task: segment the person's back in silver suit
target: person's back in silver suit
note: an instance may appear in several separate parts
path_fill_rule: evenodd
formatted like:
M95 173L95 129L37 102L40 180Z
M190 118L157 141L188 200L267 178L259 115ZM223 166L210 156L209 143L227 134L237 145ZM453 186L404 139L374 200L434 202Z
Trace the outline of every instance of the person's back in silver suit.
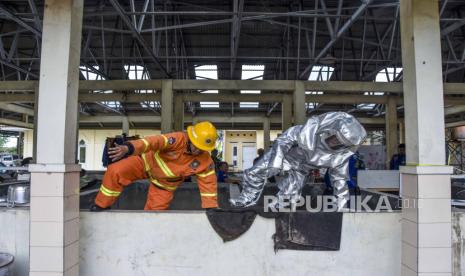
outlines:
M278 202L284 199L294 202L299 199L306 178L312 169L327 168L339 209L343 208L349 199L349 193L346 182L349 178L348 163L350 156L354 154L359 146L364 140L366 136L366 132L362 125L351 115L344 112L331 112L309 118L305 125L298 125L290 128L274 141L273 145L255 165L244 171L242 184L243 188L241 193L237 198L229 200L232 205L238 207L248 207L256 204L264 188L267 178L280 174L278 185Z

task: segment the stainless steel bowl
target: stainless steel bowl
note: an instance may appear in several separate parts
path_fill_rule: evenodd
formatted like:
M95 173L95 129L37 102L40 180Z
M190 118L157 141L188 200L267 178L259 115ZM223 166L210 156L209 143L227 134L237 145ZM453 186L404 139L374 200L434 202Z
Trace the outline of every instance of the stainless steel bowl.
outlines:
M0 276L12 276L13 274L12 268L14 260L14 256L10 254L6 253L1 253L0 251Z
M26 184L18 184L14 185L10 185L8 188L7 199L7 206L9 207L13 207L16 205L29 203L30 199L30 185Z

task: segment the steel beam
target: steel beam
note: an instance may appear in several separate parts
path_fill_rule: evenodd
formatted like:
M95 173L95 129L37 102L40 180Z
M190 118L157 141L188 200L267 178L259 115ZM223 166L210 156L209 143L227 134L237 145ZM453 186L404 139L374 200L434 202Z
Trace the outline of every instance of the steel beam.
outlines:
M208 94L192 93L187 94L183 94L182 96L183 102L195 102L208 101L231 102L236 102L234 103L243 102L261 102L265 103L282 102L284 94L280 94L264 93L259 95L247 94Z
M295 81L287 80L173 80L173 90L261 90L289 92L295 90ZM386 92L399 94L403 92L402 82L393 82L389 83L377 82L335 81L303 81L306 91L319 91L349 93L372 92ZM81 80L79 83L79 90L83 91L98 90L113 90L120 91L143 90L161 90L161 86L162 80L103 80L95 81ZM0 91L33 91L39 81L0 81ZM465 83L444 83L444 93L448 95L465 95ZM23 97L28 95L8 94L13 97Z
M17 65L12 63L6 59L0 58L0 63L6 66L16 70L23 73L28 74L38 79L39 77L38 75L31 72Z
M8 119L4 118L0 118L0 125L5 125L19 127L31 129L33 129L33 124L17 120Z
M282 91L290 91L294 90L294 81L278 80L173 80L173 89L176 90L259 90Z
M38 85L39 81L0 81L0 91L31 91L33 92Z
M460 126L465 126L465 121L461 120L462 121L457 121L453 122L445 123L445 127L448 128L452 128Z
M5 5L0 3L0 12L2 12L6 17L15 22L22 27L26 29L31 32L40 37L42 36L41 31L30 25L23 20L17 16L15 14L5 7Z
M41 22L35 1L33 0L28 0L29 6L33 14L35 27L38 30L42 29Z
M181 94L181 98L186 102L214 101L225 102L249 102L276 103L270 110L272 111L282 99L285 94L278 94L270 93L258 95L238 94L198 94L190 93L188 94ZM147 101L161 101L161 94L148 94L132 93L128 94L122 93L79 93L79 102L94 102L117 101L124 103L137 103ZM355 104L368 103L385 104L387 101L387 96L378 96L338 94L333 95L327 94L325 95L305 95L305 102L313 102L329 104ZM34 103L34 94L4 94L0 93L0 103ZM465 97L457 97L445 97L444 103L447 105L465 105ZM402 97L396 97L397 104L403 104Z
M310 71L314 64L316 64L339 39L352 25L361 14L365 11L367 7L371 2L373 0L365 0L361 5L354 13L351 17L341 28L337 33L330 41L320 52L315 58L315 61L307 66L305 69L299 76L301 79Z
M465 25L465 19L460 20L446 27L441 30L441 37L443 37L454 31L459 28Z
M139 22L137 26L137 29L139 33L142 29L144 22L146 14L144 12L140 17ZM143 10L141 11L145 12L147 11L149 2L151 0L145 0L143 7Z
M320 0L321 6L325 15L325 19L326 23L330 38L333 39L335 34L334 33L333 27L331 23L325 2L327 0Z
M88 103L94 102L117 101L123 103L128 103L132 102L137 103L137 102L156 101L161 101L161 95L153 93L132 93L128 94L122 93L87 93L89 94L79 93L79 102L90 102Z
M383 104L387 103L387 96L378 96L356 95L306 95L305 102L323 103L330 104L355 104L370 103ZM401 98L399 96L399 102L401 102Z
M243 9L244 5L244 0L234 0L233 6L234 14L232 19L231 30L232 28L231 35L231 46L231 50L230 73L230 79L233 79L235 68L237 58L237 54L239 45L240 38L240 34L242 22L241 23Z
M268 118L269 118L271 124L281 124L281 115L274 115L269 117L258 115L245 115L231 116L228 114L215 112L217 113L210 113L194 116L191 114L184 114L184 123L191 123L194 121L202 121L207 120L213 123L256 123L261 124ZM126 116L115 115L111 116L107 115L100 115L92 116L82 115L80 118L80 123L122 123L122 122ZM139 116L128 115L127 118L130 123L161 123L161 116L153 115L143 115ZM379 117L356 117L362 124L371 125L384 125L386 119Z
M144 39L137 30L135 26L131 23L131 21L125 13L123 8L121 6L117 0L110 0L110 2L118 13L122 19L128 29L129 28L132 32L134 37L138 42L144 49L152 58L154 62L163 73L166 77L171 77L171 75L161 63L157 56L155 56L155 55L151 49L147 44Z
M13 104L5 103L0 103L0 109L12 112L34 116L34 110L33 108L29 108Z
M344 81L305 81L304 83L306 91L315 91L338 92L356 92L354 91L363 92L375 92L380 91L392 93L403 93L402 83L396 82L391 83L373 82L366 82Z
M162 80L107 80L87 81L89 80L83 81L81 80L79 83L79 90L117 90L121 91L130 90L160 90L162 87ZM1 89L1 81L0 83L0 91Z

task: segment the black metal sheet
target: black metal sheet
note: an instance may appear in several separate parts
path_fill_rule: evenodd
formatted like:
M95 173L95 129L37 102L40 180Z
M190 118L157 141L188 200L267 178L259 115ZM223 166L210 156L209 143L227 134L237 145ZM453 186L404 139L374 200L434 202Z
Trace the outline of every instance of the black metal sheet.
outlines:
M343 213L337 212L328 213L324 212L315 213L303 212L294 212L292 213L281 213L275 218L276 228L276 232L273 237L275 251L283 249L299 250L330 251L337 251L340 247L342 224Z
M209 221L211 225L216 232L223 240L225 242L231 241L239 237L249 229L253 223L257 214L253 211L241 211L229 210L213 209L209 209L206 213Z

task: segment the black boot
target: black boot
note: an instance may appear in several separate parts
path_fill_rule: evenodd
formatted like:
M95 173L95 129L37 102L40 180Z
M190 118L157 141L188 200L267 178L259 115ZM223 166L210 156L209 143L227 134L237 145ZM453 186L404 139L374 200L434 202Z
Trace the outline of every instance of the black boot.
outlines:
M103 211L108 210L112 207L103 208L99 206L94 203L90 206L89 211L94 212L99 212Z

